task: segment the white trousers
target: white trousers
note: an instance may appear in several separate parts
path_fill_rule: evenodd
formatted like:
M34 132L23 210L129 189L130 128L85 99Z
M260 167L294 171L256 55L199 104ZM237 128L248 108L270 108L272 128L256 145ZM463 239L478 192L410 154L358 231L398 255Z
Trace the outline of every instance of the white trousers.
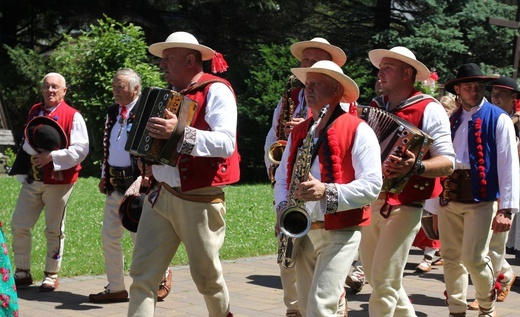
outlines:
M381 217L380 210L384 203L384 199L378 199L372 205L372 216L370 225L362 228L362 235L360 253L366 278L373 289L369 302L369 314L373 317L416 317L415 311L405 291L402 283L403 275L411 246L420 227L420 221L422 213L422 207L400 206L394 206L388 218Z
M30 184L24 181L20 191L15 209L12 216L12 228L13 250L16 269L29 270L31 267L31 254L32 240L31 231L45 207L45 232L47 251L45 267L45 272L58 273L61 267L65 236L64 232L65 228L66 206L75 184L53 185L47 185L40 181L35 181Z
M466 312L467 303L466 298L468 286L468 273L470 274L476 293L476 297L481 307L487 310L494 309L494 301L492 297L492 291L494 287L494 272L488 255L490 239L492 235L491 224L497 210L497 202L485 202L473 204L465 204L457 202L451 202L446 206L440 207L438 215L440 238L442 249L442 256L444 260L444 275L450 313L461 313Z
M304 317L316 317L337 316L339 300L344 292L344 283L357 252L361 238L361 231L358 227L349 229L335 230L316 229L310 230L307 235L301 238L300 248L295 265L298 295L298 303L300 311Z
M137 233L130 272L133 282L130 288L130 300L128 312L128 316L141 316L146 317L153 316L155 307L157 291L165 270L169 265L181 242L184 243L189 262L191 276L198 290L203 295L210 317L226 317L229 312L229 292L223 276L222 267L219 257L219 251L224 241L226 227L224 217L226 210L225 203L207 203L193 202L181 199L173 195L162 187L152 206L147 198L154 195L155 190L150 193L145 201ZM191 191L184 194L197 195L215 195L222 192L221 188L210 188Z
M102 229L102 241L105 263L105 267L107 278L109 284L107 288L112 292L122 291L126 289L124 281L124 257L121 240L123 239L125 232L129 232L134 243L136 234L125 229L122 225L119 215L119 207L124 195L116 191L115 191L105 197L104 215Z

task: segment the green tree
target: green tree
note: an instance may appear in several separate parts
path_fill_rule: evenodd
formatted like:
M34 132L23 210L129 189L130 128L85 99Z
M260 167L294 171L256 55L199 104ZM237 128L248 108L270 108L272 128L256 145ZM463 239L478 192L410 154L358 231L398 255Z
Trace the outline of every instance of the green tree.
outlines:
M89 30L83 32L77 37L65 35L65 40L60 43L57 48L47 55L32 59L36 55L34 51L28 51L24 52L19 49L8 49L11 58L19 71L28 75L31 69L39 69L39 73L33 74L29 80L34 90L39 86L42 75L50 71L60 72L67 79L68 92L66 98L73 106L80 110L85 119L89 133L90 145L90 158L83 163L85 169L82 175L99 175L99 164L103 154L102 138L106 113L106 107L113 102L111 83L115 72L119 69L125 67L133 68L142 76L143 87L150 86L165 87L165 82L161 80L159 69L148 57L144 34L141 28L130 23L117 22L111 18L105 17L95 25L91 25ZM28 101L23 103L24 113L28 110L27 106L35 102Z

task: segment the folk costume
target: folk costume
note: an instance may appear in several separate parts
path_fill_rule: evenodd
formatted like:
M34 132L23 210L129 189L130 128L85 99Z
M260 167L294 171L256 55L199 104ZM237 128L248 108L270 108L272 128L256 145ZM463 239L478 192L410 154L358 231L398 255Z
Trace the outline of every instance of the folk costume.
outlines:
M136 164L136 158L125 151L125 147L134 117L134 107L138 100L137 98L127 105L112 104L108 107L103 139L104 153L101 176L105 181L105 201L101 234L105 265L105 270L108 282L104 292L97 294L91 294L88 299L92 302L105 302L127 301L128 297L124 280L124 259L121 241L126 231L122 224L119 213L119 208L126 191L139 175L139 170ZM135 232L130 232L131 239L135 242Z
M506 113L483 98L479 105L472 108L468 111L461 107L450 117L453 143L456 152L455 171L444 183L444 190L438 215L440 236L444 261L444 270L447 298L450 314L466 314L466 294L468 286L468 272L475 288L480 311L479 316L494 316L496 295L494 271L488 253L492 234L491 225L498 209L510 208L514 214L518 211L519 199L519 165L513 125ZM446 84L447 90L455 94L454 86L459 83L485 81L486 79L476 64L466 64L460 67L456 78Z
M137 235L130 272L133 282L130 288L129 316L152 316L155 306L155 295L165 267L169 265L180 244L184 243L187 253L193 278L198 290L203 296L210 316L224 317L231 316L229 294L223 275L222 267L219 257L219 251L224 241L226 226L225 219L226 207L223 186L239 181L239 156L236 144L237 110L234 92L228 82L218 77L204 73L196 82L180 92L197 102L198 106L191 125L184 128L184 136L178 147L180 155L175 167L167 165L153 165L153 175L158 185L152 188L145 201ZM164 49L177 47L194 49L201 52L203 60L209 60L218 55L214 50L200 44L190 33L176 32L171 34L165 42L153 44L149 49L152 54L161 57Z
M12 219L13 249L16 269L27 273L27 284L32 284L32 279L30 275L31 259L31 230L36 223L43 209L45 209L45 234L47 242L47 253L45 267L46 277L49 272L55 273L50 277L55 280L61 267L65 235L64 234L65 225L66 205L78 176L81 167L80 163L84 160L89 150L88 135L84 119L78 111L63 101L52 109L45 109L43 103L35 104L30 110L25 130L25 136L22 140L10 175L17 175L22 184ZM54 126L59 132L61 140L58 148L45 148L45 142L31 144L32 134L28 134L32 127L43 125ZM36 168L31 162L31 156L39 153L41 149L51 151L52 161L41 169ZM52 122L42 122L48 119Z
M369 302L369 308L370 316L386 317L397 316L415 316L415 311L402 285L402 279L409 252L420 225L422 210L426 199L437 197L442 190L439 179L422 177L415 174L408 182L400 194L382 192L377 200L372 205L371 225L362 228L362 236L360 250L362 261L367 279L373 290ZM404 119L430 135L434 140L424 158L443 156L453 161L454 153L451 143L448 118L444 108L432 97L412 89L408 98L393 109L389 109L388 96L382 96L379 103L384 106L386 110ZM370 60L375 67L379 68L381 60L385 57L397 59L410 65L417 70L416 80L423 80L429 77L429 71L427 67L416 59L412 52L403 47L396 47L389 50L378 49L369 52Z
M382 183L380 161L372 153L380 151L376 136L371 128L360 119L344 112L338 103L331 109L332 117L319 135L315 134L314 143L318 149L315 158L311 163L310 172L314 177L325 184L325 198L318 201L305 202L304 207L310 216L312 224L307 234L300 238L299 248L296 252L295 266L298 295L298 306L303 316L336 316L339 309L338 304L344 290L343 285L358 249L361 236L360 227L370 223L370 209L368 205L378 196ZM276 181L274 189L276 210L279 214L287 207L291 176L296 163L297 152L314 120L310 118L294 127L276 174ZM297 68L292 71L304 82L306 71L320 71L327 68L334 69L329 61L319 61L310 68ZM342 102L354 102L358 94ZM337 65L337 73L347 78ZM349 85L357 89L357 85L352 81Z

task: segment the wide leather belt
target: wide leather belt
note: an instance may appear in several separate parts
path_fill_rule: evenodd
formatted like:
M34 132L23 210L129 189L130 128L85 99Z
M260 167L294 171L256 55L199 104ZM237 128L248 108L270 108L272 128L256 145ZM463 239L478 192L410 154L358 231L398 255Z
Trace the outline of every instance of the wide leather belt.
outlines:
M311 225L310 230L320 229L324 229L325 227L325 222L323 221L315 221L317 222L312 222Z
M194 202L207 203L212 204L225 202L225 197L224 193L213 195L189 195L181 192L174 188L173 188L166 183L163 182L159 184L159 185L166 189L169 192L175 196L181 199L188 201Z
M133 172L131 167L122 168L118 167L114 167L110 166L108 170L110 176L115 178L122 179L129 177L133 177Z
M115 190L123 194L126 192L126 191L134 181L134 177L133 172L131 167L122 168L109 166L108 169L108 179L109 183L113 186Z
M452 201L464 203L477 203L474 198L472 192L470 170L456 170L442 182L443 187L442 198L447 201Z

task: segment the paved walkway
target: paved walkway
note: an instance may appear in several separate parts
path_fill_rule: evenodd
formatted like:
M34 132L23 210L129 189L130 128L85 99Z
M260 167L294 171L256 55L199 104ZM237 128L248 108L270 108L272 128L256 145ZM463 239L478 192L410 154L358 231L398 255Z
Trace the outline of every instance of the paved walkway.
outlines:
M284 316L285 311L282 300L281 283L278 274L278 267L274 256L269 256L227 262L223 264L226 280L231 293L231 307L235 317L250 316L260 317L275 316ZM43 316L126 316L128 303L104 304L93 304L88 302L88 294L100 292L106 284L105 276L83 276L69 279L60 279L60 288L52 293L39 293L36 285L20 291L20 317ZM444 288L442 267L435 267L431 272L421 275L414 274L414 268L422 258L421 251L415 249L411 251L405 273L404 286L415 308L418 317L429 316L448 316L448 311L443 297ZM186 266L173 267L173 282L171 294L164 301L157 304L155 316L208 316L204 302L194 286ZM368 316L368 301L371 291L369 284L360 293L354 294L348 288L347 295L350 317ZM505 302L497 304L498 316L520 316L520 286L513 286L512 290ZM509 260L518 276L520 276L520 261L508 255ZM478 312L468 311L468 317L476 317ZM474 292L470 285L469 295L472 299ZM131 285L131 278L127 277L127 286Z

